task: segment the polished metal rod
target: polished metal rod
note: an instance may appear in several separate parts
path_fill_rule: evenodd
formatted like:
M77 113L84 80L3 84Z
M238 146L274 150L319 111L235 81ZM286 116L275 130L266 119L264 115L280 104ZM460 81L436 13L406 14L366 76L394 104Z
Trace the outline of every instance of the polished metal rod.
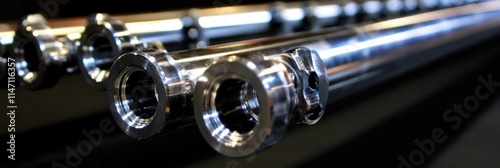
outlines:
M47 23L58 42L62 44L62 46L59 51L66 59L63 64L66 69L66 73L71 73L77 71L79 68L77 64L77 49L78 43L85 28L84 26L87 21L85 17L79 17L75 18L55 19L48 20Z
M313 9L316 13L310 15L306 12L307 4L302 2L297 2L266 4L234 6L215 8L194 9L164 12L126 15L111 17L105 14L96 14L90 17L85 31L82 36L79 49L80 65L83 74L89 84L99 89L106 89L110 66L121 53L145 48L139 43L147 43L157 41L163 42L165 47L169 52L177 50L204 47L208 45L245 40L261 37L289 33L297 31L302 27L324 27L328 22L333 23L341 13L327 11L338 11L337 1L325 1L320 3L315 3ZM311 20L317 14L322 15L317 19ZM307 25L307 23L314 24L314 26Z
M239 20L234 17L246 14L246 18L255 18L254 14L263 11L269 12L269 5L254 5L252 6L241 6L221 8L199 9L165 12L124 15L119 15L112 19L104 14L97 14L92 16L86 28L87 19L83 18L55 19L48 21L41 15L36 14L25 17L20 23L14 40L15 54L19 63L17 69L21 85L33 90L49 88L55 85L62 73L77 71L76 61L77 46L81 46L84 50L79 54L84 54L81 64L84 75L90 84L96 80L100 81L107 77L106 71L96 71L96 69L107 69L119 53L113 52L117 50L124 52L153 47L164 48L155 41L165 42L170 51L194 47L187 47L188 43L200 47L206 46L209 39L227 37L231 32L232 36L239 37L248 32L255 32L259 26L251 26L242 22L253 20ZM291 3L282 10L288 16L293 11L299 15L304 15L297 12L296 8L300 8L301 3ZM289 21L285 27L297 27L291 24L301 24L300 20ZM217 21L226 25L214 26L212 21ZM9 33L5 32L1 35L5 42L10 38L3 38ZM213 24L206 28L198 24L204 21L205 25ZM83 30L87 30L83 35L82 45L79 45ZM272 24L261 23L261 27L267 26L271 28ZM85 57L91 54L95 57ZM107 59L108 55L115 56ZM322 17L331 18L336 16ZM118 43L107 43L114 41ZM87 69L94 69L88 72ZM233 23L238 21L242 23ZM239 34L234 31L238 30Z
M170 128L194 111L198 125L204 137L215 150L229 156L244 156L271 146L279 140L289 122L312 124L307 122L308 118L317 121L323 112L326 102L324 94L330 93L329 101L350 93L349 87L361 83L366 86L373 82L365 79L381 79L395 75L457 50L464 46L487 38L500 30L500 2L493 1L431 12L348 28L334 28L285 36L255 40L177 52L151 51L132 52L123 55L113 65L110 76L111 82L108 90L111 110L116 122L127 135L139 139L144 139L160 133L166 128ZM329 89L324 89L322 78L329 82ZM321 64L325 66L325 73L321 73Z
M279 108L287 106L285 97L290 98L289 104L300 109L308 103L297 103L293 101L299 99L314 100L324 98L320 93L329 93L328 101L332 102L362 89L456 51L476 43L500 34L500 1L439 11L366 25L326 35L320 38L314 36L300 39L300 42L290 39L285 40L278 46L285 48L301 46L316 50L326 68L326 77L329 83L328 90L317 87L316 83L321 83L322 73L297 73L301 69L289 68L294 70L282 70L274 66L262 67L267 64L257 59L248 59L245 55L259 55L267 58L271 63L276 57L269 53L267 49L245 53L235 53L216 61L198 78L193 95L193 104L196 120L202 134L209 144L216 150L224 155L238 157L245 156L268 147L277 142L284 133L287 123L292 122L297 113L293 109ZM278 93L274 91L299 83L296 94ZM286 78L276 77L280 74L293 74L294 78L303 79L302 82L287 82ZM246 91L240 86L252 87L254 91ZM310 93L312 88L319 92L319 96ZM292 67L289 62L278 61L283 65ZM256 92L256 96L249 96L244 92ZM248 106L249 102L259 102L254 106ZM300 88L300 83L308 83ZM309 93L300 96L304 91ZM235 85L233 81L241 82ZM321 116L320 112L315 121ZM252 99L248 97L257 97Z
M204 47L209 44L207 39L214 36L233 36L237 35L241 36L252 33L255 34L272 31L271 25L272 15L269 5L252 5L250 6L241 6L207 9L195 9L141 14L125 15L113 17L105 14L95 14L89 18L89 22L83 35L79 49L80 61L82 72L88 83L99 89L105 89L110 66L119 55L126 52L143 49L141 42L147 42L159 41L165 44L168 51L191 48Z
M476 2L478 0L461 0L457 1L443 0L361 0L357 1L314 1L287 3L275 3L271 5L252 5L197 9L150 13L118 15L111 18L105 14L96 14L91 16L87 28L87 33L83 34L82 50L76 52L87 20L83 18L53 19L47 22L43 17L34 15L23 20L19 27L15 48L17 57L22 62L18 67L20 84L32 90L49 88L56 84L59 77L63 72L73 72L80 68L76 62L76 53L83 54L79 62L86 80L92 85L102 89L105 85L109 67L119 53L153 47L159 49L166 47L168 51L173 51L183 49L204 47L209 45L305 30L316 30L326 27L369 20L397 17L404 13L415 13L418 8L426 10L449 7L463 4ZM60 58L50 60L46 57ZM28 27L36 29L28 31ZM163 42L165 46L161 45L158 41ZM118 44L112 43L115 40Z
M341 2L333 1L315 1L287 3L275 3L271 5L255 5L233 6L218 8L195 9L164 12L118 15L112 18L105 14L94 14L87 20L83 18L76 18L53 20L46 21L42 16L32 15L21 21L17 35L15 49L17 57L21 62L18 67L20 84L32 90L49 88L56 84L62 72L74 72L80 67L87 82L97 88L103 89L106 85L109 67L120 53L154 47L160 50L166 46L168 52L183 49L204 47L209 45L305 30L317 30L325 27L348 23L391 17L400 16L401 12L416 11L416 6L412 6L400 0L375 1L371 0ZM402 11L401 4L405 4L406 10ZM442 1L432 0L436 5ZM165 46L160 45L157 41L163 42ZM79 58L75 60L76 54L80 54ZM79 59L79 67L75 64ZM82 35L86 23L85 31Z

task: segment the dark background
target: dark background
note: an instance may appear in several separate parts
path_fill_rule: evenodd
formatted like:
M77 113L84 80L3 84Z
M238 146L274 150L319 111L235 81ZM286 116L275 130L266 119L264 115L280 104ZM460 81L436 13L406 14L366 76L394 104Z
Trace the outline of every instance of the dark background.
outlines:
M491 40L464 49L437 61L370 88L329 105L325 117L315 126L291 126L284 137L276 146L250 157L242 158L228 158L217 153L207 145L194 125L181 128L171 133L148 140L138 141L128 137L115 126L111 133L105 133L101 143L92 146L88 155L74 161L80 167L176 167L180 166L205 167L308 167L312 166L333 167L397 167L401 162L399 156L406 158L414 151L420 149L413 141L430 138L433 130L441 127L447 136L446 142L435 145L435 150L428 156L423 157L421 166L432 167L500 167L500 144L500 125L497 121L500 116L500 88L486 100L480 102L480 107L456 130L451 130L451 124L443 121L442 114L456 103L462 103L467 96L473 95L478 82L477 77L492 75L494 81L500 81L500 47L500 38L493 36ZM57 162L68 166L67 159L81 142L88 140L81 131L99 129L99 122L112 120L108 107L105 92L95 90L85 83L80 73L64 76L55 88L34 92L18 87L16 91L18 108L16 116L16 161L6 160L6 152L2 157L0 167L50 167ZM60 5L58 17L84 16L94 12L125 13L152 11L189 7L214 6L212 1L189 0L177 1L101 1L89 0L83 1L71 0L65 5ZM2 21L20 19L23 15L43 10L37 5L38 1L28 0L5 1L0 7ZM2 113L0 131L1 149L5 150L7 119ZM7 95L6 89L1 89L0 96ZM5 107L6 103L1 101L0 106ZM260 1L244 2L242 3L257 3Z
M130 0L110 1L89 0L59 0L63 2L67 1L68 3L59 5L59 11L55 17L56 18L76 17L85 16L93 13L102 12L111 14L132 13L151 11L159 11L167 9L182 9L192 7L208 7L228 5L247 4L252 4L264 2L271 2L268 0L194 0L184 0L180 1L166 0L146 0L142 1ZM40 1L48 5L49 1L58 1L56 0L17 0L15 1L4 1L0 7L0 21L14 21L18 20L27 14L38 13L44 13L47 17L47 14L39 4Z

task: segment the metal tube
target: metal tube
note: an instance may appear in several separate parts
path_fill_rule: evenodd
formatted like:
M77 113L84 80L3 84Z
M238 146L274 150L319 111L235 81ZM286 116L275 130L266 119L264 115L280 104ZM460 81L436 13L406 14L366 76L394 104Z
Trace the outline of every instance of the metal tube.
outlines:
M93 15L89 19L88 31L83 36L80 54L83 54L79 62L86 80L92 85L102 89L105 85L109 67L120 53L152 47L159 49L165 48L156 41L162 41L169 51L191 48L205 47L209 44L216 44L291 32L307 30L316 30L324 27L336 25L346 20L345 11L341 12L343 7L363 19L358 18L358 22L369 19L379 18L383 15L390 17L398 16L400 0L389 0L384 6L380 1L366 0L355 3L341 3L334 1L325 1L301 3L276 3L272 5L253 5L216 8L198 9L126 15L119 15L112 18L104 14ZM18 31L18 37L15 43L18 57L22 62L18 69L21 84L33 90L51 87L56 84L59 77L63 72L75 72L78 68L75 58L77 53L76 45L82 35L83 27L86 23L84 18L76 18L45 21L44 17L33 15L30 20L24 19ZM43 61L47 55L60 55L57 61ZM104 22L114 26L113 31L105 31L111 27L102 26ZM37 27L41 29L29 31L27 27ZM30 65L42 62L47 62L47 65ZM32 49L41 51L24 51L25 44L28 50ZM33 35L32 31L42 32L42 34ZM106 34L112 34L113 38L109 38ZM37 44L39 40L47 44ZM50 79L43 79L44 76L50 76ZM101 19L100 23L96 23L96 19ZM29 53L33 56L25 56ZM444 3L449 1L439 1Z
M166 44L168 50L176 50L206 46L208 44L203 41L197 41L202 39L200 28L192 11L184 10L174 11L132 15L125 15L114 17L104 14L95 14L89 18L89 22L81 39L81 44L79 48L80 64L85 80L92 86L98 89L104 89L107 85L107 81L110 66L118 57L121 53L137 50L145 49L141 43L146 43L154 41L159 41ZM264 6L263 10L267 10Z
M204 137L214 149L228 156L244 156L270 146L278 141L289 122L312 123L304 122L309 118L317 121L323 113L327 90L323 89L321 79L327 78L329 82L330 100L335 100L336 96L347 94L341 92L354 83L370 82L362 79L383 78L397 74L408 68L417 66L456 50L465 44L484 39L498 30L500 19L498 19L500 2L495 1L442 10L370 24L348 29L333 28L315 32L309 32L280 37L263 39L177 52L147 51L127 53L120 57L112 67L110 78L112 82L108 90L111 111L120 128L128 135L138 139L147 138L159 133L165 128L191 114L194 105L196 120ZM236 109L246 107L257 107L262 110L256 113L248 108L242 114L227 118L222 118L221 108L232 108ZM236 123L228 124L232 120L238 121L249 120L258 120L242 126ZM319 55L326 69L325 74L321 73L321 63L316 61ZM315 50L318 54L305 48L291 49L300 46ZM404 48L414 53L408 53L398 48ZM431 49L439 52L428 54ZM230 97L216 96L223 93ZM319 109L304 101L310 101ZM423 51L411 47L419 46ZM450 40L454 36L462 38Z
M372 24L331 34L321 38L316 37L302 38L300 42L286 41L281 44L285 46L303 46L317 51L326 68L326 76L329 82L329 89L322 90L320 86L317 90L318 94L329 92L329 102L342 98L359 90L458 50L473 43L484 40L500 33L500 1L434 12ZM224 155L238 157L245 156L268 147L277 142L284 133L287 123L298 114L292 109L288 111L289 116L282 114L285 109L279 109L281 101L273 100L274 94L294 100L293 95L271 92L281 88L298 83L311 82L311 74L305 74L294 71L279 70L275 67L267 67L261 70L254 70L256 66L251 63L264 64L259 61L245 60L247 61L236 60L231 56L217 61L206 70L198 79L193 96L193 106L195 110L195 115L200 131L209 144L216 150ZM258 100L260 105L253 109L272 109L255 117L247 115L252 110L245 105L250 100L238 99L238 96L249 97L240 92L234 91L235 96L226 97L231 94L224 84L229 81L227 77L244 81L241 85L252 85L257 92L261 92L254 97L265 97ZM290 74L303 82L290 82L265 74L273 69L279 73ZM267 58L272 62L274 58L264 50L244 54L238 53L230 55L259 55ZM235 125L231 123L244 123L249 120L256 120L254 124L242 130L240 125ZM297 94L298 99L304 98L314 100L326 97L306 94L302 97ZM290 101L291 107L301 108L308 103ZM307 87L295 87L298 93L309 91ZM235 103L221 100L225 97L230 99L239 101ZM313 76L313 83L321 83L317 76ZM261 104L271 99L272 104ZM320 80L323 73L317 73ZM242 72L251 71L251 75ZM260 76L260 80L252 79ZM291 54L291 58L298 54ZM281 65L290 65L286 62Z
M206 45L266 36L303 30L316 30L327 25L335 25L335 20L341 16L339 12L337 2L329 1L306 3L276 3L272 6L266 5L235 6L219 8L198 9L126 15L119 15L113 18L103 14L95 14L89 18L89 23L83 36L80 54L83 54L79 62L86 80L101 89L105 86L109 66L115 60L119 53L153 47L160 49L165 48L156 42L161 41L172 51L189 48L198 48ZM16 43L17 56L22 63L19 67L18 74L22 85L34 90L52 87L56 84L60 75L64 72L73 72L78 69L75 58L77 53L76 45L82 35L83 27L86 23L85 19L81 18L64 19L47 21L40 15L32 15L30 20L24 19L18 31L18 37ZM380 13L380 4L376 10L356 10L355 12L364 12L377 17ZM48 55L60 55L57 61L49 61L42 59ZM27 27L41 29L28 31ZM115 26L106 26L100 23L108 23ZM113 31L105 31L111 27L115 27ZM372 4L379 1L366 1L361 3L374 2ZM50 76L50 79L42 79L46 76ZM41 62L47 62L47 65L41 64ZM112 34L112 38L105 34ZM41 41L46 44L37 44ZM31 32L38 31L36 35ZM25 45L28 50L23 50ZM308 9L314 12L308 13Z
M79 49L80 65L83 74L89 84L99 89L106 89L109 72L109 67L121 53L145 48L138 44L145 42L158 41L165 43L165 48L169 51L184 49L205 47L209 45L250 39L299 31L305 27L311 28L308 24L315 24L316 28L325 26L325 22L334 23L341 13L335 13L321 16L322 22L317 24L311 18L317 15L309 16L305 9L309 6L303 2L285 3L278 2L271 5L266 4L256 5L233 6L217 8L196 9L145 14L117 16L112 18L104 14L97 14L89 18L89 22L82 36ZM315 10L320 10L324 13L329 10L337 10L336 1L326 1L315 5Z
M33 14L25 17L20 23L17 28L14 39L13 44L16 61L16 69L20 85L25 87L31 90L35 90L49 88L55 85L62 74L69 72L73 72L77 70L76 63L75 48L76 42L80 37L80 33L83 32L85 20L82 18L76 18L47 22L43 16L39 14Z

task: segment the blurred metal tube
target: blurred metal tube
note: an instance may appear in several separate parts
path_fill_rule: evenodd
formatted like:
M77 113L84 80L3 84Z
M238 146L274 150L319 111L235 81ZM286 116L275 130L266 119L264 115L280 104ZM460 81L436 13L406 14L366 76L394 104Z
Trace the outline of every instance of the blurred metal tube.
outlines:
M107 85L107 81L110 66L118 57L121 53L137 50L141 50L146 48L141 44L157 41L164 42L168 51L206 46L207 42L203 39L201 27L197 19L202 17L195 13L196 10L182 10L175 11L130 15L124 15L115 17L111 17L105 14L95 14L89 18L89 22L83 35L79 49L80 63L84 77L89 84L98 89L104 89ZM239 11L246 8L246 12L250 12L269 11L269 7L265 5L260 6L240 7ZM237 11L222 10L219 17L224 17L225 13L234 15ZM239 28L248 23L240 23ZM213 23L226 23L218 21Z
M439 11L421 14L422 18L447 18L442 20L437 20L421 23L415 27L408 26L398 27L403 22L404 18L387 21L354 29L359 35L337 40L326 40L319 43L303 46L314 49L319 53L327 68L330 94L328 102L335 101L355 92L429 62L478 42L498 35L500 24L500 6L494 7L487 7L487 5L499 5L499 1L468 7L458 7L454 10L443 12ZM422 20L407 20L409 24L416 24ZM379 29L387 29L387 31L372 31Z
M289 33L301 30L301 27L312 27L305 24L315 24L311 18L318 15L309 16L306 11L307 3L300 2L286 3L277 2L271 5L267 4L255 5L232 6L217 8L196 9L121 16L113 17L103 14L97 14L90 17L89 22L81 39L81 44L79 48L80 64L84 76L89 84L98 89L104 89L107 85L107 80L109 73L109 67L121 53L145 48L141 44L145 42L159 41L165 44L165 48L169 51L184 49L205 47L209 45ZM315 5L315 10L327 11L332 10L337 10L336 1L326 1ZM318 23L316 27L322 27L327 22L335 22L341 13L328 14L321 17L322 23Z
M256 5L234 6L215 8L197 9L150 13L123 15L119 15L112 18L104 14L96 14L89 18L88 33L83 35L80 55L82 54L80 63L86 80L92 85L102 89L105 85L109 67L120 53L152 47L160 49L165 48L156 41L162 41L169 51L192 48L204 47L209 45L306 30L317 30L324 27L348 23L354 20L358 22L397 16L401 14L401 0L387 0L381 1L365 0L349 2L321 1L282 3L278 2L271 5ZM19 60L23 62L18 70L21 84L33 90L46 88L54 86L62 72L73 72L78 69L75 58L77 53L77 47L86 23L85 18L58 19L47 22L43 17L32 16L31 21L23 20L18 32L18 39L15 46ZM452 5L459 5L466 2L428 0L424 4L447 4L438 7L448 7ZM38 27L41 34L33 35L25 26ZM43 61L44 55L50 55L54 58L59 55L58 61ZM40 52L34 51L24 51L25 44L28 50L40 50ZM41 47L36 40L47 44ZM50 80L43 79L44 76L51 76ZM113 38L108 37L104 34L112 34ZM477 0L468 0L468 4ZM47 62L47 65L40 64L40 62ZM112 26L102 26L106 23ZM416 11L415 5L411 10ZM51 66L51 70L46 69ZM353 18L355 14L357 19ZM34 56L25 56L29 54Z
M401 72L397 68L414 67L451 52L459 50L462 45L488 38L491 32L498 33L499 22L500 2L496 1L442 10L345 29L334 28L315 32L300 33L288 36L255 40L192 50L173 52L151 51L133 52L125 54L116 61L112 68L110 77L112 82L108 90L111 111L120 128L128 135L138 139L148 138L162 132L165 128L169 128L191 114L194 100L197 121L201 131L205 138L214 149L229 156L243 156L270 146L280 138L285 128L278 129L273 126L286 125L290 121L285 119L276 125L270 124L268 128L252 129L256 133L265 130L270 130L256 139L257 134L227 132L223 123L206 120L205 112L213 110L212 105L204 104L202 100L216 98L197 86L197 82L210 83L206 80L200 80L206 69L226 69L226 73L234 73L250 68L250 64L241 64L240 68L234 67L230 69L219 64L229 61L227 56L237 56L258 55L274 60L282 56L285 51L302 46L317 51L325 66L331 90L330 101L344 94L338 91L351 85L349 81L360 82L370 76L382 77L386 73L390 76ZM410 47L431 44L428 40L449 39L450 34L469 39L453 39L458 41L440 41L423 49L433 49L437 54L429 54L428 50L422 55L406 53L396 48ZM208 125L222 126L219 130L208 129ZM295 93L299 93L307 88L296 88ZM275 123L275 119L258 122ZM253 138L254 145L245 142ZM416 49L411 49L417 54L423 52ZM329 93L325 89L317 93ZM272 102L265 107L273 107ZM297 105L292 101L290 107ZM440 46L436 51L432 47ZM406 64L400 64L403 59ZM271 95L256 95L267 97ZM227 136L234 135L235 139ZM270 65L269 61L263 65ZM258 67L262 64L254 63ZM257 114L262 116L271 114ZM220 134L224 132L232 134ZM295 73L300 71L295 69Z

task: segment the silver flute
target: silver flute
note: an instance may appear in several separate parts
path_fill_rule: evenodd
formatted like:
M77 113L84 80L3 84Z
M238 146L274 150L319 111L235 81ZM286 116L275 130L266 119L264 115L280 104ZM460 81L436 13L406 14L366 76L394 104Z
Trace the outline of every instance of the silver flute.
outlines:
M313 31L278 37L261 39L175 52L168 52L155 50L137 51L124 54L114 63L111 69L108 93L112 114L119 127L128 135L137 139L145 139L171 129L194 116L201 133L210 146L224 155L237 157L246 156L271 146L281 138L289 123L314 124L320 119L328 102L334 101L359 90L434 60L500 33L500 1L491 1L440 10L374 23Z

